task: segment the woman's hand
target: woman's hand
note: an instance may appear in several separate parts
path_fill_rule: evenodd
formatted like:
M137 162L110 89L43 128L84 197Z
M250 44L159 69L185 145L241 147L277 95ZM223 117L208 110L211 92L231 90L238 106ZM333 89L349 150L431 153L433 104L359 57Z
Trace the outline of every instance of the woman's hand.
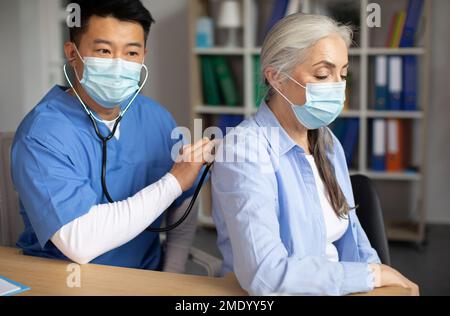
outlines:
M182 151L179 156L170 173L175 176L179 183L183 192L191 188L195 181L203 165L207 163L211 163L213 160L213 150L216 143L217 142L211 141L207 138L205 138L192 145L187 145L183 146Z
M375 281L375 287L395 286L399 286L410 289L413 296L419 296L419 288L416 284L412 282L402 275L396 270L386 265L380 264L369 264L370 268L374 271Z

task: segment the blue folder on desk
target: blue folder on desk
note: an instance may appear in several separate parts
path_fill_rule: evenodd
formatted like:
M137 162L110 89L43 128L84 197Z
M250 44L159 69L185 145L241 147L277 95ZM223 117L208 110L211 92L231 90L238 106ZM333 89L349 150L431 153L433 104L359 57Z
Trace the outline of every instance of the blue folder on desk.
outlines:
M0 296L12 296L30 290L30 288L29 287L2 276L0 276Z

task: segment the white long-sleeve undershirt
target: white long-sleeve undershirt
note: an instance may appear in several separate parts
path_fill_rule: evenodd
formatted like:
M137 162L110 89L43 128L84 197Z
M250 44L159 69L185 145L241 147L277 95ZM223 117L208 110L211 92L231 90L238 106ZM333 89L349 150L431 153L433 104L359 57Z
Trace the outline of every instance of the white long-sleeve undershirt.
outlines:
M181 188L176 178L168 172L163 178L140 191L133 196L124 201L93 206L88 213L63 226L51 239L53 243L66 257L80 264L88 263L97 257L130 241L139 235L165 211L182 192Z

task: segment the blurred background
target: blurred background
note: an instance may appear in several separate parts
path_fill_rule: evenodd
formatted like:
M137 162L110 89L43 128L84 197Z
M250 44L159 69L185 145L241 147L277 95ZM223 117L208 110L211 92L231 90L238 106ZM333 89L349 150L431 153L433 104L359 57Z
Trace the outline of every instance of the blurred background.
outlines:
M348 81L348 96L345 111L332 128L343 144L351 174L365 174L372 179L380 198L390 249L392 265L418 284L425 295L450 295L450 123L450 89L448 77L450 72L449 0L142 0L155 19L148 42L149 56L146 63L150 71L149 80L143 92L166 107L181 126L193 127L193 118L203 118L203 128L214 125L223 128L234 126L257 111L264 89L259 72L259 53L264 37L271 26L287 14L298 12L325 14L355 27L355 42L350 51L350 75ZM62 70L64 62L63 45L68 38L66 21L68 0L0 0L0 133L14 132L22 119L54 84L66 85ZM195 247L219 258L214 227L211 217L211 199L209 184L204 187L199 203L200 215ZM199 266L190 262L187 272L197 274L207 273ZM371 19L370 14L380 9L380 19Z

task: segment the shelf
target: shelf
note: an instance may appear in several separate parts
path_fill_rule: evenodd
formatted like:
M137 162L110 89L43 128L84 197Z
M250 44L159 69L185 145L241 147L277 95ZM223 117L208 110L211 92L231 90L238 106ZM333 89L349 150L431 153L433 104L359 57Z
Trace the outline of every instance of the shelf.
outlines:
M361 172L370 178L374 180L386 180L407 181L420 181L422 177L420 173L412 172L387 172L369 171Z
M349 172L350 175L355 175L359 174L364 175L372 179L373 180L382 180L403 181L420 181L421 179L421 174L413 172L382 172L367 170L350 169Z
M215 225L213 220L211 216L208 216L203 213L205 212L199 212L198 223L200 226L210 228L215 228ZM209 212L210 214L210 211Z
M195 113L202 114L241 114L243 115L247 113L247 110L242 106L237 106L233 107L224 105L217 106L209 105L203 105L195 107ZM424 114L420 111L368 111L366 115L367 118L388 118L411 119L422 119ZM339 118L362 118L364 112L357 110L349 110L342 112ZM250 109L250 113L253 114L257 112L258 108L254 107Z
M234 48L222 47L214 47L210 48L194 48L193 52L197 55L243 55L247 51L243 48L239 47Z
M385 48L381 47L379 48L368 48L367 50L367 54L370 55L422 55L426 53L425 49L420 47L406 48Z
M362 54L362 50L359 48L350 48L349 53L350 56L360 55ZM250 53L255 55L260 54L262 47L255 47L250 49Z
M361 111L357 110L345 110L340 114L339 118L358 118L362 116Z
M423 117L423 112L421 111L385 111L369 110L367 113L367 117L370 118L390 118L409 119L422 119Z
M200 114L229 114L244 115L246 114L246 110L244 107L240 106L223 106L225 105L220 106L206 105L203 105L195 107L195 113Z
M376 47L372 48L368 48L364 49L360 48L349 48L349 55L351 56L368 55L372 56L381 55L423 55L427 52L425 49L420 47L406 48L391 48ZM254 54L259 54L261 51L261 47L256 47L249 50Z
M350 48L349 53L351 55L360 55L362 51L361 50L360 48ZM251 48L250 51L253 54L259 54L261 51L262 47L253 47L255 48Z
M402 241L415 242L419 242L423 241L423 237L421 233L420 227L418 223L406 222L392 222L386 221L385 225L387 236L390 241Z

